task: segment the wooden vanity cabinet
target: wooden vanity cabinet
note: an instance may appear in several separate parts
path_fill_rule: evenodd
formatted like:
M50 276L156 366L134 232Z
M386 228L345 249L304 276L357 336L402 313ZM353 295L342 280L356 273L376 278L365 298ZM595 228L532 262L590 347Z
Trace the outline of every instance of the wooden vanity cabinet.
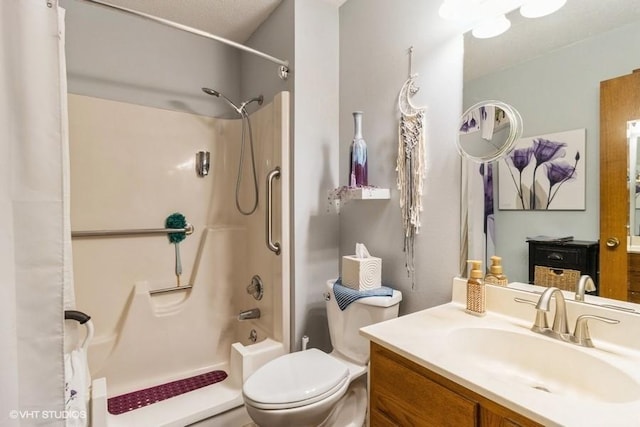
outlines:
M490 400L375 343L371 343L370 382L370 426L375 427L399 426L468 427L525 427L541 425Z
M628 301L635 303L640 303L640 253L628 253L628 263L627 261L628 271L627 277L628 283Z

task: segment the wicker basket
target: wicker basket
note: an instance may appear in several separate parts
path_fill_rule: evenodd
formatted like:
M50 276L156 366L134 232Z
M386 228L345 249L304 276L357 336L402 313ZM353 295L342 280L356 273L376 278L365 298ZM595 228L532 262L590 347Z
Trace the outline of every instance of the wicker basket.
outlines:
M556 287L562 290L574 291L581 275L579 271L568 269L560 269L543 266L535 266L534 275L534 284L536 285L548 287Z

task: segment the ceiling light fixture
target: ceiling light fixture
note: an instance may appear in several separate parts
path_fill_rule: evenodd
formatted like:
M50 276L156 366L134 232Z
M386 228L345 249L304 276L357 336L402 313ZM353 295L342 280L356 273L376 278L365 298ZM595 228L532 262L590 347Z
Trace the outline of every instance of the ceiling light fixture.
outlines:
M510 27L511 23L504 14L498 16L484 20L478 23L472 30L472 35L477 38L490 38L495 37L507 31Z
M489 38L502 34L510 28L511 22L507 19L506 14L519 8L522 16L529 18L543 17L556 11L565 5L567 0L444 0L439 9L439 15L446 20L457 23L464 33L470 29L475 38Z
M520 7L520 11L521 15L527 18L536 18L545 16L555 12L561 8L566 4L566 0L529 0Z

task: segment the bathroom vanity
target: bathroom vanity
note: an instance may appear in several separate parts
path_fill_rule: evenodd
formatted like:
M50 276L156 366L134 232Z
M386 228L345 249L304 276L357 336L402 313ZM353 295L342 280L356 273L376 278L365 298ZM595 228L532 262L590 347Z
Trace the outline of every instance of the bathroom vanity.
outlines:
M371 377L370 392L370 415L371 425L382 426L412 425L417 426L490 427L542 426L537 423L422 366L376 343L372 343L370 373Z
M359 333L371 340L370 382L370 409L371 425L380 426L406 425L425 426L569 426L640 425L640 338L633 331L640 330L640 306L588 295L585 303L574 301L572 292L563 292L565 301L558 313L567 316L567 324L572 336L578 336L575 326L582 315L581 324L587 320L594 348L590 348L530 330L543 313L537 314L535 306L546 288L516 282L507 287L487 286L487 313L482 318L465 313L466 280L456 278L453 282L453 299L449 303L362 328ZM545 315L552 326L556 312L556 300L561 298L556 292L544 292L556 298L546 298L550 311Z

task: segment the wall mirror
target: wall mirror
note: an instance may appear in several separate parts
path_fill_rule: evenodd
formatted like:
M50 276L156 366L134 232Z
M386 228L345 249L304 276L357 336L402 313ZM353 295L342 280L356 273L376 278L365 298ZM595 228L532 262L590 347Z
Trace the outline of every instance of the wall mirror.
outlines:
M514 144L522 136L522 120L518 111L506 103L499 101L490 100L477 103L467 109L463 114L459 123L459 128L456 140L459 153L467 159L481 163L496 160L511 150Z
M584 152L580 153L584 166L584 205L578 209L534 210L501 209L498 204L501 197L498 172L507 165L504 159L483 164L483 174L491 164L493 178L492 189L496 202L492 211L482 210L482 200L470 200L475 192L463 185L463 211L468 210L469 214L491 217L491 227L481 225L469 228L465 241L484 241L483 248L503 257L504 270L510 281L529 283L529 250L527 238L534 236L572 237L576 240L598 242L600 238L600 82L629 74L640 67L637 51L640 40L640 9L634 0L615 0L607 3L597 0L570 0L557 12L544 18L525 19L516 11L508 15L513 25L508 31L494 39L476 39L465 33L464 110L485 99L498 99L518 109L524 123L523 139L575 130L584 130ZM469 167L469 174L478 173L478 165ZM626 131L626 118L619 125ZM489 244L485 238L490 233L493 241ZM625 202L624 211L630 214L630 209Z

